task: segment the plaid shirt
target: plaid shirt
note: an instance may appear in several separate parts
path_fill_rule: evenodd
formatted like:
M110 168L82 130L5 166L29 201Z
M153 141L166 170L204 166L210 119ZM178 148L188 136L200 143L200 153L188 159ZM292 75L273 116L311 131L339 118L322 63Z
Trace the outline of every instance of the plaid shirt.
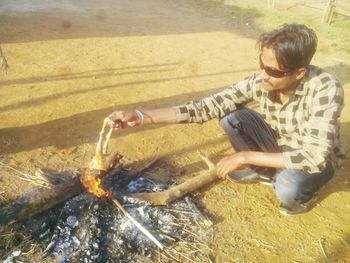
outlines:
M334 76L315 66L310 66L308 72L297 87L294 94L282 105L275 97L276 92L263 90L260 74L256 74L233 85L232 87L198 101L191 101L186 104L174 107L176 113L177 121L181 123L190 122L202 123L213 118L221 118L235 110L239 104L256 101L260 104L260 112L264 119L277 134L279 146L290 146L294 150L282 152L287 169L294 169L303 170L309 173L321 172L325 167L327 160L331 161L336 168L339 156L344 157L344 152L339 140L340 116L344 103L344 95L342 86Z

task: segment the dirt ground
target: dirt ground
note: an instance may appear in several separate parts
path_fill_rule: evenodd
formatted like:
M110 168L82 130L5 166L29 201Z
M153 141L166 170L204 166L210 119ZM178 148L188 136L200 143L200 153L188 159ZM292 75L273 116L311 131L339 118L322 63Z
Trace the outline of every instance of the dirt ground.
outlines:
M58 170L72 169L86 165L92 156L103 119L115 109L150 108L176 105L227 87L258 69L255 39L262 31L287 22L304 22L313 27L319 35L319 47L313 63L326 68L335 74L344 84L346 104L342 117L342 140L346 147L350 142L350 84L349 19L337 16L331 25L321 24L322 9L291 1L277 2L275 9L268 9L265 1L240 1L170 0L125 1L119 0L62 0L54 1L32 0L2 0L0 4L0 43L10 65L8 72L0 75L0 202L9 202L35 186L18 179L18 172L8 169L8 165L24 173L34 173L35 169L45 167ZM336 172L336 176L320 194L320 203L307 214L295 217L286 217L278 213L278 201L271 187L263 185L240 185L225 181L204 189L198 194L207 213L213 221L215 233L211 258L213 262L350 262L350 163L348 155L343 167ZM133 162L144 161L161 154L162 160L149 171L150 176L175 177L179 180L207 169L196 153L198 148L215 161L233 152L217 121L213 120L202 125L194 124L189 125L151 126L114 132L109 150L123 154L125 160Z

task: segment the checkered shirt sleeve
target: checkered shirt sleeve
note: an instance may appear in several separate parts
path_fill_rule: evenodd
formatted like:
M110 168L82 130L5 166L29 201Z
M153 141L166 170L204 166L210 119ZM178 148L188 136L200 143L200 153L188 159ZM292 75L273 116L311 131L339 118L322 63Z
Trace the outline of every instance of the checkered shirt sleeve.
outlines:
M191 101L183 105L172 107L175 109L177 122L180 123L202 123L209 120L213 118L220 118L237 109L237 104L244 103L248 101L252 98L253 94L253 89L256 85L255 82L256 80L255 75L253 77L247 78L220 92L200 100Z

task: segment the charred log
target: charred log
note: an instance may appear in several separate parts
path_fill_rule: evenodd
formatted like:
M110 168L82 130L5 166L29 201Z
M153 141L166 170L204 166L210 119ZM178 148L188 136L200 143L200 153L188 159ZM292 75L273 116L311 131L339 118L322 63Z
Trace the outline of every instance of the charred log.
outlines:
M78 194L83 190L78 176L72 176L64 182L53 186L49 188L41 188L33 190L23 195L23 196L16 200L7 204L0 206L0 224L6 224L13 221L17 221L28 218L34 215L53 207L62 202Z

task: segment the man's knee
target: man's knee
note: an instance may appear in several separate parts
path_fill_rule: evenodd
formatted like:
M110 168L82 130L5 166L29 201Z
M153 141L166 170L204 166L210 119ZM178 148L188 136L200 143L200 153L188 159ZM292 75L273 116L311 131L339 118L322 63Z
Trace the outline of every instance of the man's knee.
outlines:
M243 115L245 114L246 108L242 108L232 112L225 116L220 120L220 125L225 131L227 128L231 128L238 126L242 119L244 119Z
M284 169L276 174L276 179L274 184L274 188L277 196L280 201L285 204L292 205L305 202L312 197L312 193L305 191L305 186L307 175L305 172L296 170Z
M220 125L223 130L227 132L228 130L232 128L232 125L228 117L230 116L228 115L224 116L220 121Z

